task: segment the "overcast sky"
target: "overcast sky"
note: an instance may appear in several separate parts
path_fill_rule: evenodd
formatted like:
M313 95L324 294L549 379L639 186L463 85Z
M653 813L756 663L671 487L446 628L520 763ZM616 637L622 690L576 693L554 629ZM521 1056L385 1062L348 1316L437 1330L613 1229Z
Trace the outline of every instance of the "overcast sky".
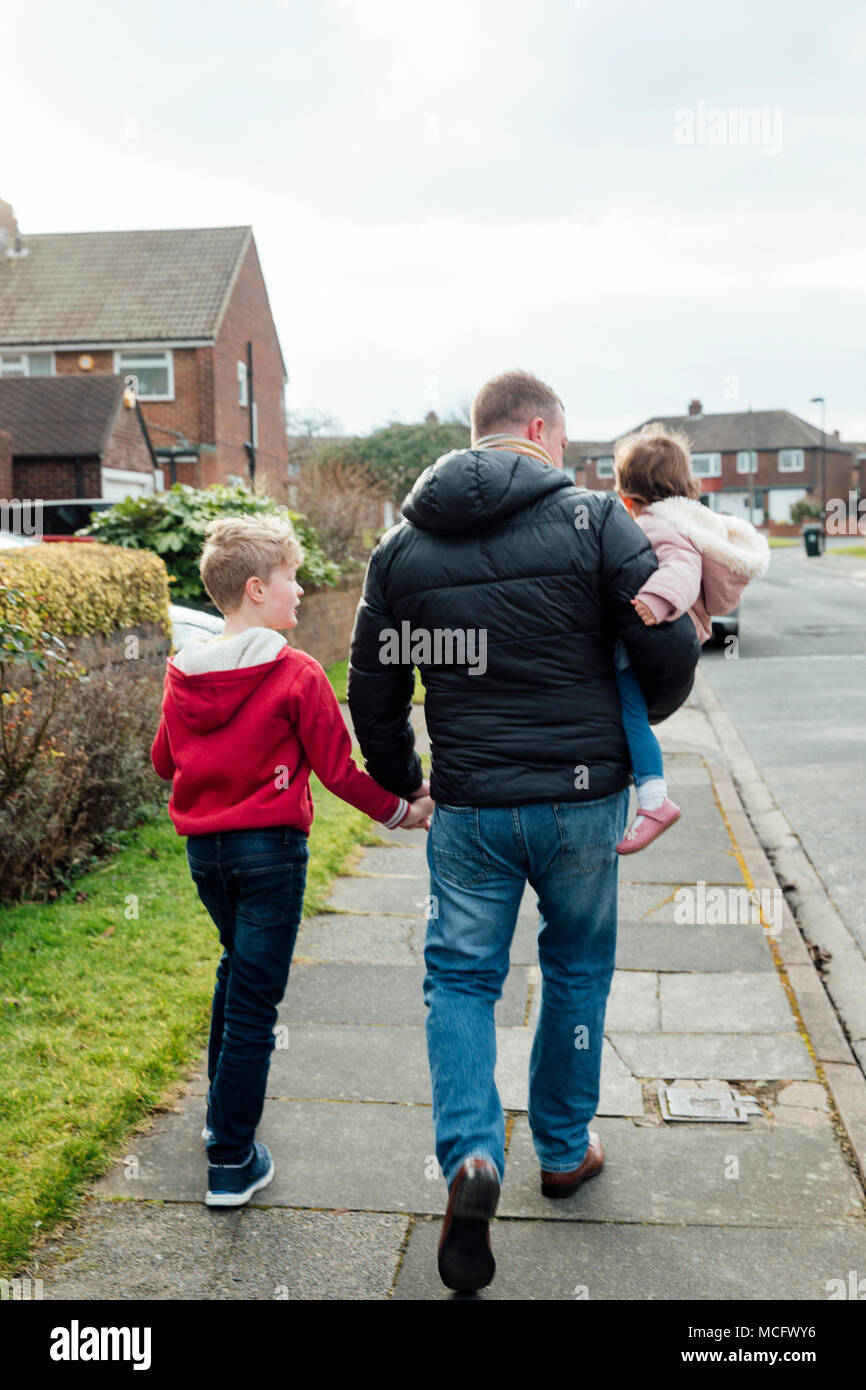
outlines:
M535 371L563 395L571 439L607 439L652 414L680 413L697 396L707 411L782 407L819 423L812 395L827 397L827 427L866 441L866 9L861 0L651 0L442 0L424 5L386 0L149 0L137 7L52 0L6 0L3 9L3 149L0 196L13 204L23 233L252 224L289 373L288 405L329 411L348 432L460 409L486 377L514 365ZM740 109L761 112L753 131L727 115Z

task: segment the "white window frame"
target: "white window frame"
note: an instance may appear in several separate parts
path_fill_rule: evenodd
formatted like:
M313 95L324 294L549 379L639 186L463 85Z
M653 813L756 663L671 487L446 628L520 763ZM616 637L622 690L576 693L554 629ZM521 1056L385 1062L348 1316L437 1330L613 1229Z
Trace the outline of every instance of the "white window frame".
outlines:
M722 477L722 454L718 452L697 452L692 455L692 461L693 471L696 477L701 478Z
M239 359L237 365L238 389L238 402L240 407L244 408L248 407L248 377L247 364Z
M602 456L594 460L597 478L613 479L614 475L614 456Z
M25 352L0 352L0 377L31 376L30 365L30 356L49 356L51 363L51 371L45 375L56 375L56 360L53 351L39 350L32 354ZM22 370L4 371L4 364L7 360L16 361L21 364Z
M803 472L805 467L805 457L803 448L779 449L778 456L779 472Z
M131 348L116 350L113 355L114 373L124 377L131 375L138 376L137 368L151 368L155 366L166 365L168 369L168 394L147 394L137 393L139 400L152 402L159 401L171 401L175 400L173 353L172 349L148 349ZM164 364L154 360L158 352L165 358ZM120 359L130 359L125 362ZM142 356L145 352L149 356Z
M754 450L740 450L737 454L736 466L738 474L748 475L752 475L756 473L758 469L758 451Z

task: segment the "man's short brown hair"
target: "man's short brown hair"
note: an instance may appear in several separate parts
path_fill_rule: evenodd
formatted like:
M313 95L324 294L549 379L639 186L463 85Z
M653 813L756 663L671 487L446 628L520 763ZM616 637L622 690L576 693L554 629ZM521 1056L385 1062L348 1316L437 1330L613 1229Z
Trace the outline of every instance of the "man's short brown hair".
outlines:
M563 402L548 385L529 373L521 370L513 370L501 374L487 382L475 395L471 409L471 428L473 441L495 433L514 433L533 419L540 416L548 426L553 426L560 411L564 414Z
M614 447L614 478L618 491L645 505L676 496L697 499L700 495L700 483L692 472L690 439L683 431L667 428L659 422L650 422L640 429L617 440Z
M243 600L247 580L255 576L267 583L274 568L284 562L296 568L303 562L303 552L298 542L288 515L264 513L259 515L221 518L211 521L205 531L206 542L200 558L200 573L204 587L215 605L225 615L238 608Z

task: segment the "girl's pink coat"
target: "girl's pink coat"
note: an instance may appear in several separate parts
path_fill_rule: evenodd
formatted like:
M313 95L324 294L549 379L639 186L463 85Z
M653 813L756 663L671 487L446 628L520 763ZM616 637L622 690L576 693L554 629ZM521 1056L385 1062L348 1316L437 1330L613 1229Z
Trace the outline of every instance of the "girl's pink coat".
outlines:
M764 573L769 562L769 549L766 539L744 520L712 512L698 502L685 498L670 498L654 504L634 519L651 542L660 566L636 595L651 609L658 621L674 620L687 611L692 618L701 642L706 642L712 634L711 617L728 614L737 606L748 580Z

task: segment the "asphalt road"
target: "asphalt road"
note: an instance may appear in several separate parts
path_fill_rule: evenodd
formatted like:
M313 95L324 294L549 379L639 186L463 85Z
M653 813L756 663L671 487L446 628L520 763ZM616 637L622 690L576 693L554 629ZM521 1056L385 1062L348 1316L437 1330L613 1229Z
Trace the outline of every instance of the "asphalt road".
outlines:
M752 757L792 825L850 930L866 950L866 558L831 554L808 560L799 548L774 550L768 575L747 589L741 611L740 639L736 658L726 657L722 648L706 648L701 667L739 732Z

